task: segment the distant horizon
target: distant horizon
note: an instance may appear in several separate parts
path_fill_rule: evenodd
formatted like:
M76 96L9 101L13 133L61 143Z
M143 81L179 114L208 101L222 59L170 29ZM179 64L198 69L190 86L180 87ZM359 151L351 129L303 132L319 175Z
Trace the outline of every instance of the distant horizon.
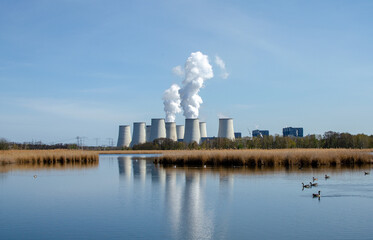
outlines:
M271 135L282 134L282 127L303 127L304 135L313 134L323 135L327 131L372 135L373 71L373 28L372 1L347 2L343 1L251 1L235 0L227 2L221 0L136 2L114 0L109 3L102 1L23 1L0 1L0 85L0 137L12 142L40 141L44 143L72 141L78 136L85 137L87 143L94 145L98 141L102 143L118 140L118 125L130 125L132 130L134 122L142 121L149 125L151 118L166 117L162 98L165 91L173 84L183 85L185 78L185 63L192 53L199 51L207 56L214 75L208 74L198 93L203 102L198 109L198 118L207 123L207 135L217 136L219 117L233 117L235 132L241 132L243 136L249 136L248 131L259 129L269 130ZM176 124L184 125L184 116L182 112L176 114Z

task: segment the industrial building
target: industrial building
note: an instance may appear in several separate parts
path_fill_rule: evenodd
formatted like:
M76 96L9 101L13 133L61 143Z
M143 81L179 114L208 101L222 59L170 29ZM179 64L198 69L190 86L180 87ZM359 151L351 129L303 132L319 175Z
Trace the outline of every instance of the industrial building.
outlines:
M303 128L297 128L289 127L285 127L287 128L283 128L283 136L286 137L303 137Z
M256 129L258 130L253 130L252 133L252 137L258 137L269 136L269 130L260 130Z

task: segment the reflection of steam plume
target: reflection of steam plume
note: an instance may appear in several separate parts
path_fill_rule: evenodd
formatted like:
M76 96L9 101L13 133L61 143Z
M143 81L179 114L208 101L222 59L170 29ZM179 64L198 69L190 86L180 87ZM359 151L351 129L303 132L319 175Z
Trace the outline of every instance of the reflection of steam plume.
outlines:
M166 122L175 122L176 116L176 114L181 112L180 103L180 98L179 91L180 87L176 84L172 84L170 88L165 91L163 96L164 110L166 114Z
M204 81L213 77L213 72L212 67L209 63L208 56L203 54L200 52L195 52L190 55L185 64L185 78L182 83L183 85L179 91L181 100L181 104L186 118L198 118L200 104L203 102L201 97L198 94L201 88L203 87Z

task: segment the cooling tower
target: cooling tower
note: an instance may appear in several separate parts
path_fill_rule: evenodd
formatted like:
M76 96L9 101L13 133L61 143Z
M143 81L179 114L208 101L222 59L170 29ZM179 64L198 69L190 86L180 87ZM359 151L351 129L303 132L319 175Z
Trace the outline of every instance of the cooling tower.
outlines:
M146 128L146 142L150 142L151 129L151 125L147 125Z
M186 119L185 122L185 127L184 140L182 140L186 143L191 143L195 141L196 142L199 144L201 139L200 135L199 120L200 119Z
M231 118L220 118L219 121L219 125L218 138L227 138L231 140L235 140L234 133L233 123L233 119Z
M151 142L155 140L155 139L162 138L166 138L166 132L165 123L165 119L161 118L163 119L152 119L151 122L151 129L150 140Z
M119 134L118 138L117 147L129 147L130 143L131 143L131 139L130 126L128 125L120 125L119 128Z
M178 125L176 126L177 136L178 140L183 140L184 138L184 125Z
M207 137L206 122L201 122L199 123L200 131L200 136L201 138L205 138Z
M145 143L146 141L146 123L144 122L135 122L133 125L133 130L132 141L130 145L132 147L135 145Z
M178 137L177 139L176 124L175 122L166 122L166 138L170 139L174 141L177 141Z

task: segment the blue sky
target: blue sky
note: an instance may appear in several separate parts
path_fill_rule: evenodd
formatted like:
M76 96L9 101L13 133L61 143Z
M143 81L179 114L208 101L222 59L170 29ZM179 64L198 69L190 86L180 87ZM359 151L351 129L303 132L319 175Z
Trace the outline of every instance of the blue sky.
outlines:
M174 83L181 83L182 79L171 72L173 67L184 64L191 52L200 51L209 56L215 76L207 81L200 94L204 102L200 110L200 119L207 122L208 135L217 136L218 116L234 117L235 130L247 135L249 129L268 129L271 134L280 134L285 126L304 127L305 134L321 134L329 130L344 132L373 134L372 120L373 86L373 1L206 1L111 1L86 0L36 1L0 1L0 137L13 141L73 142L76 136L86 136L86 144L95 144L95 138L99 138L99 144L107 144L109 138L117 139L118 125L141 121L149 123L151 118L164 117L162 93ZM219 69L214 63L215 56L223 58L230 76L226 79L221 78ZM184 118L180 113L176 120L178 124L183 124Z

